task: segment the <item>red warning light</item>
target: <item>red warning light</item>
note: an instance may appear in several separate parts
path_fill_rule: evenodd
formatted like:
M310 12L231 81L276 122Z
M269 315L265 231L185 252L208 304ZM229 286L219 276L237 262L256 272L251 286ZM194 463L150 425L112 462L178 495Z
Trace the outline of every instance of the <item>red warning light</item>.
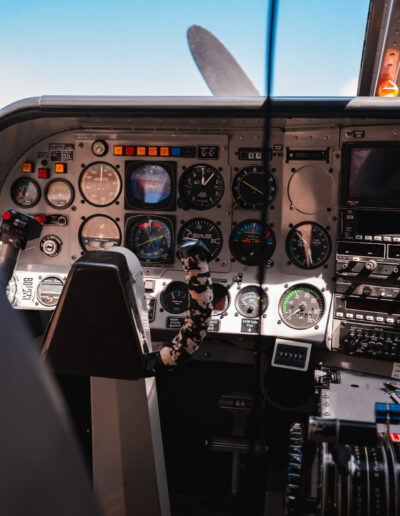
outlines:
M12 216L10 212L9 211L5 211L7 212L4 212L3 216L3 220L7 220L6 221L11 219Z

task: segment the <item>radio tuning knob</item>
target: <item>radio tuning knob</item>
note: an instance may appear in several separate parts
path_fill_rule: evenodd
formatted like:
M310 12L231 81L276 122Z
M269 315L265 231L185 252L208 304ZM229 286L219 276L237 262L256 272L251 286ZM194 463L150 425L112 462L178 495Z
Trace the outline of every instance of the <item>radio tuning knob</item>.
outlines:
M365 263L365 268L369 271L373 271L377 266L377 262L374 260L370 260Z
M370 296L372 294L372 290L369 286L365 286L363 289L363 295L366 296Z

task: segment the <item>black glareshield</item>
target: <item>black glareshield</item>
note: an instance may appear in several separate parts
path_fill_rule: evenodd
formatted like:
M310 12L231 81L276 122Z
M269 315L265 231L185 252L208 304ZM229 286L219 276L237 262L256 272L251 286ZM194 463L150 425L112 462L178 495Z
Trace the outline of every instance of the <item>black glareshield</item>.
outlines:
M69 374L134 380L145 376L142 349L144 337L134 322L140 315L135 313L135 300L131 295L132 281L125 256L121 253L108 251L93 251L86 254L73 265L69 274L59 302L50 323L45 336L42 354L50 363L55 372Z

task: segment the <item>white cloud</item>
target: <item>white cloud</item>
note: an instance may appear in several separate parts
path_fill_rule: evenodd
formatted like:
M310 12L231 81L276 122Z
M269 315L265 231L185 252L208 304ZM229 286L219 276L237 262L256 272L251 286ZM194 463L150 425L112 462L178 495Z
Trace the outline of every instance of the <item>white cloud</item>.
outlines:
M355 76L351 78L341 87L340 91L340 95L343 96L356 96L357 94L358 80L358 76Z

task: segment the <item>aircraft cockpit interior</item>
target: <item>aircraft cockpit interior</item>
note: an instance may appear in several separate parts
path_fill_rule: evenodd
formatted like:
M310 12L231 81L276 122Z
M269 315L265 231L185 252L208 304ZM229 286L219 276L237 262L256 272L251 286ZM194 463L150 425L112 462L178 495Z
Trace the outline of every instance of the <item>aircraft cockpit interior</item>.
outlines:
M196 64L215 97L41 96L21 100L0 110L0 241L0 283L2 290L2 328L21 325L44 381L43 391L51 387L46 399L67 425L65 450L71 444L79 473L66 461L65 499L78 500L75 508L59 508L15 506L18 496L0 496L1 514L95 514L107 516L348 515L400 515L400 101L395 98L400 55L396 43L400 6L371 0L357 96L353 98L281 98L252 96L256 89L224 46L207 30L193 25L187 37ZM68 473L80 487L86 494L68 494ZM216 78L224 67L231 67L232 79L224 83ZM27 488L15 478L14 493ZM67 452L56 461L61 472ZM41 464L30 474L40 480ZM2 359L3 366L12 376L12 366ZM20 446L14 434L15 454ZM386 87L392 94L382 99Z

